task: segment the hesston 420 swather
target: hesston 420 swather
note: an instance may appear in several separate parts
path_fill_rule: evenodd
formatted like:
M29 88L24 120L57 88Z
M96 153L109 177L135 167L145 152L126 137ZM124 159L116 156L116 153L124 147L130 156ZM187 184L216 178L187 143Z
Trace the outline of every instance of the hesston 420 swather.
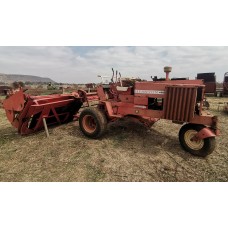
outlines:
M118 77L117 72L114 78L114 70L110 84L104 86L100 84L97 88L97 93L88 94L83 91L79 91L69 95L57 95L33 97L26 95L21 91L15 93L3 102L3 106L6 111L7 117L14 127L18 128L19 133L24 134L28 134L39 130L43 128L43 124L42 119L46 119L48 125L59 123L65 123L71 121L85 102L96 99L99 101L97 106L84 108L79 115L79 123L81 131L88 137L96 139L102 136L105 132L107 128L107 124L121 118L129 117L133 120L137 120L150 127L160 119L172 120L174 123L183 124L179 132L179 140L182 147L187 151L195 155L204 157L213 152L215 145L215 136L219 135L219 131L217 125L218 121L216 116L212 116L208 112L203 110L203 103L205 87L202 80L169 80L169 74L171 71L171 67L165 67L166 77L166 81L141 81L137 79L130 79Z

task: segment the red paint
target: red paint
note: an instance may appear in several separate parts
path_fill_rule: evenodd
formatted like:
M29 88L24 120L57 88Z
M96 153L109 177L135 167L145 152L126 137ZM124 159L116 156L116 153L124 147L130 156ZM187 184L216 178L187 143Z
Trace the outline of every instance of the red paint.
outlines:
M47 123L47 125L62 124L73 120L74 116L82 106L82 99L71 95L60 95L38 96L31 96L23 94L22 89L11 96L3 102L3 106L5 110L8 119L15 128L17 128L19 133L23 135L30 134L43 129L43 123L42 119L45 118Z

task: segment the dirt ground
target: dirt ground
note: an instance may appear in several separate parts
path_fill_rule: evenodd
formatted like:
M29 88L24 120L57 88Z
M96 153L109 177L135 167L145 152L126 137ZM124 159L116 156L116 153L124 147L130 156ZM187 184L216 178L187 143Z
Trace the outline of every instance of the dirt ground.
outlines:
M218 103L228 102L228 98L209 98L211 106L209 111L219 116L220 126L222 135L216 138L216 150L206 158L202 158L196 157L184 151L180 146L178 138L178 133L180 126L168 121L162 120L154 124L151 130L146 129L143 125L129 122L130 121L120 121L110 124L107 134L101 139L97 140L92 140L85 137L79 130L78 122L74 122L56 127L50 129L50 137L47 139L43 131L36 134L23 137L17 134L17 131L10 124L5 116L4 110L0 108L0 181L81 181L183 181L228 181L228 114L222 113L222 108L218 111Z

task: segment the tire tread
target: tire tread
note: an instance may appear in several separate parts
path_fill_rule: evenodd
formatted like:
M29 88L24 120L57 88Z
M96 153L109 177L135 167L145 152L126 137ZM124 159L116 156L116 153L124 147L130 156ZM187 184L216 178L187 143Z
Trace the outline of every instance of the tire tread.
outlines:
M216 144L215 138L214 137L206 138L204 140L204 145L202 149L198 150L194 150L188 147L186 143L185 142L184 138L184 134L187 130L192 129L199 131L205 127L204 125L192 124L186 124L182 126L179 132L179 140L182 147L184 149L194 155L202 157L205 157L212 153L214 151Z
M88 137L96 139L99 138L106 132L107 128L107 119L105 115L104 111L98 108L92 108L91 107L84 109L81 113L79 118L79 122L80 128L83 134ZM90 134L87 132L85 130L82 124L82 120L85 115L87 115L87 114L91 115L95 118L98 125L98 128L96 129L94 133Z

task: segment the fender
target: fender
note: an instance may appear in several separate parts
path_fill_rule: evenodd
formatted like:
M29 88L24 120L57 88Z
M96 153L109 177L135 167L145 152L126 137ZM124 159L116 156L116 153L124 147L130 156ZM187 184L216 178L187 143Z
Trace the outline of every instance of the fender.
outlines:
M211 137L215 137L216 136L214 132L210 129L206 127L204 128L197 133L194 137L194 139L203 139Z

